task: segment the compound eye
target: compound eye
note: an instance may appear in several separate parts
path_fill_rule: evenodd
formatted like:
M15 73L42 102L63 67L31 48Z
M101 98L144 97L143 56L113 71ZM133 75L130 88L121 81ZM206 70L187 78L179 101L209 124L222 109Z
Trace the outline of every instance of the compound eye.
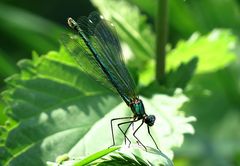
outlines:
M148 126L153 126L156 118L155 117L154 115L150 115L146 117L145 122Z

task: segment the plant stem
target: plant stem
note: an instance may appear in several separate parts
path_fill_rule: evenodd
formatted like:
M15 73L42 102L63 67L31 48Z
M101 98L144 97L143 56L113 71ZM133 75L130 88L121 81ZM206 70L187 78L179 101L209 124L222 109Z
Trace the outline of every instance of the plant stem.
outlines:
M156 64L156 79L159 84L164 84L165 80L165 63L166 49L165 51L168 35L168 0L158 0L157 8L156 23Z

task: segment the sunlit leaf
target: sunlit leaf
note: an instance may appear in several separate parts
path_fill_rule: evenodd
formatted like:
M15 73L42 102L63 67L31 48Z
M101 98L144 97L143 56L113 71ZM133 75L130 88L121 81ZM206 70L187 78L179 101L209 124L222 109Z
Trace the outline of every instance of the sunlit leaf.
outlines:
M230 31L222 30L214 30L209 34L205 36L201 36L197 33L193 34L191 38L187 41L180 41L177 45L176 49L174 49L168 53L167 65L168 69L175 68L182 62L184 62L188 61L194 56L198 57L200 59L199 60L196 72L199 73L209 72L217 70L222 68L226 66L234 60L236 59L236 56L234 52L230 52L235 48L236 41L236 37L229 32Z
M87 164L89 164L94 161L114 151L115 151L121 147L112 147L107 149L106 149L93 154L85 158L78 162L74 163L74 166L83 166Z
M3 159L5 165L26 165L26 163L33 165L42 165L49 161L54 161L58 155L66 153L71 157L87 156L112 145L112 141L110 129L110 119L118 117L131 116L131 111L124 103L120 103L120 98L113 95L110 91L87 76L82 72L63 49L59 52L50 52L46 55L39 57L35 53L33 60L23 60L19 62L21 73L9 78L7 82L9 86L7 91L3 93L5 100L12 110L8 112L11 116L20 122L10 129L4 148L14 157L8 156ZM183 112L179 111L180 107L188 99L179 91L172 97L165 95L155 95L149 99L141 97L145 105L146 113L155 115L157 119L155 124L151 129L152 134L159 145L160 149L172 159L173 154L171 148L180 146L183 142L183 134L195 132L189 122L194 121L194 117L185 117ZM136 134L146 146L155 147L147 132L146 124ZM117 145L124 143L123 135L117 130L117 126L114 127ZM132 146L136 146L135 139L131 137L132 129L128 133L132 142ZM143 154L139 153L134 155L144 158ZM156 157L152 162L161 163ZM137 122L135 126L140 125Z
M175 48L174 48L167 53L166 64L167 68L166 71L175 70L183 63L187 63L194 57L198 57L198 62L196 70L196 74L206 73L209 72L213 72L221 69L227 66L236 59L236 55L233 51L236 47L236 38L233 34L226 30L214 30L207 35L200 36L198 33L193 34L187 41L179 41ZM155 80L155 76L154 69L155 65L154 60L152 60L146 64L148 70L142 72L142 75L140 75L140 83L145 85ZM184 76L181 80L185 80Z

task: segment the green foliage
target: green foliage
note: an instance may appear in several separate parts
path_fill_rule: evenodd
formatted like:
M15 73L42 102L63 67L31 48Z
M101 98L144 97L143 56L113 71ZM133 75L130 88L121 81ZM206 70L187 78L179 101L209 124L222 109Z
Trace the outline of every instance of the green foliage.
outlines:
M167 82L167 87L185 87L190 79L192 74L196 70L197 75L198 74L214 71L225 67L235 60L236 60L236 56L233 50L236 49L236 37L228 31L224 30L214 30L214 31L205 36L201 36L197 34L192 35L187 41L179 41L176 48L169 50L167 54L167 58L166 63L169 74L168 78L171 78ZM148 62L147 66L147 70L143 71L140 77L140 83L145 85L149 83L154 81L154 69L155 65L153 59ZM173 70L175 74L184 73L185 77L178 76L173 78ZM190 63L188 68L184 68L182 67L182 63ZM188 62L194 57L198 58L197 66L195 60L192 62ZM189 76L185 73L188 69ZM182 83L179 82L181 78Z
M15 154L15 157L13 161L9 160L8 162L12 164L16 162L28 162L25 160L19 160L19 158L28 158L31 156L33 164L43 164L39 157L41 153L45 154L42 159L52 157L57 154L60 154L63 149L67 150L73 144L81 138L98 118L103 117L107 110L113 107L117 102L116 100L109 96L108 92L104 92L97 83L93 82L90 86L84 82L89 80L86 76L79 71L76 67L69 65L69 60L63 53L60 60L56 60L56 56L61 56L54 52L50 52L47 57L41 58L35 57L33 61L25 60L21 61L19 64L22 70L20 75L16 75L7 81L12 87L7 91L4 96L12 107L12 116L22 122L14 128L13 128L8 137L6 144L11 150L11 153ZM54 152L48 154L48 148L63 145L62 149L55 148ZM102 107L105 102L111 103L110 105ZM78 112L79 110L75 108L80 106L81 114ZM83 116L91 116L91 120L85 117ZM91 90L87 89L91 86ZM89 104L91 103L96 103L93 105ZM68 113L69 116L64 116Z
M171 39L177 40L178 36L188 37L196 30L204 34L195 33L187 40L177 42L176 48L168 49L167 62L167 78L165 87L160 87L154 80L154 55L155 43L153 27L147 21L147 17L141 12L146 12L152 22L156 9L156 1L131 0L127 1L98 0L92 0L93 4L98 8L105 17L113 22L122 41L124 55L127 55L128 65L134 72L134 77L139 78L138 87L144 103L148 114L155 114L157 118L156 125L150 129L153 135L163 152L158 154L143 151L135 144L131 129L128 134L132 141L131 149L123 146L120 150L102 158L98 155L93 156L96 165L125 165L129 164L142 165L154 165L159 164L170 165L173 158L172 148L182 146L184 133L194 133L193 127L188 122L196 121L194 117L186 117L185 112L195 115L198 119L195 125L197 132L193 137L188 138L182 149L176 151L176 161L184 161L185 165L230 165L234 163L239 164L239 152L238 143L240 138L238 133L239 119L239 99L240 95L239 82L239 63L236 63L236 56L231 50L237 48L236 37L228 30L219 29L211 30L216 27L231 27L238 31L239 23L239 8L235 0L221 1L212 0L194 1L182 1L174 0L170 1L170 17ZM20 74L15 74L6 80L8 88L3 93L3 98L7 105L0 103L0 136L0 165L44 165L48 161L54 161L59 154L66 153L70 156L65 156L53 164L79 162L73 158L87 159L97 152L111 146L110 119L117 117L130 115L129 109L110 91L85 75L65 52L62 48L59 52L53 51L39 57L36 53L33 53L33 60L22 60L17 64L20 68ZM0 4L0 30L14 39L16 43L20 43L23 49L36 50L41 53L57 47L57 41L63 29L46 20L20 9ZM1 50L0 55L0 66L2 77L15 73L16 69L13 65L12 55ZM146 128L142 128L137 134L143 143L154 148L154 145L146 132ZM116 135L117 144L124 144L122 134L118 131ZM183 88L190 100L186 97L178 87ZM141 8L137 8L133 4L137 4ZM163 95L162 91L171 95ZM17 51L18 56L23 55ZM184 160L186 154L188 161Z
M154 34L149 26L140 14L138 9L124 1L101 0L99 1L92 0L93 3L98 7L101 12L105 16L109 19L115 24L120 37L126 42L127 42L131 50L134 55L138 60L138 64L137 68L141 71L140 80L140 84L146 85L154 80L154 61L152 56L154 53ZM173 69L174 70L180 66L182 62L187 62L191 60L195 55L199 59L197 71L198 73L211 71L216 70L223 67L227 65L235 59L235 53L228 51L235 48L236 41L236 37L227 30L214 30L206 36L201 36L197 33L193 34L187 41L182 41L178 42L176 48L169 51L167 55L167 70ZM145 61L140 54L148 55L148 61ZM133 41L137 41L137 43L141 43L141 48L137 45L131 44ZM151 52L147 53L147 48L151 48ZM137 65L131 61L130 62L133 66ZM138 32L132 32L133 29ZM143 49L142 46L147 46ZM141 53L134 51L141 51ZM192 69L193 72L196 69ZM128 14L131 12L131 15ZM149 58L152 58L150 61Z
M173 164L171 160L164 154L162 152L149 147L147 147L147 152L143 152L146 156L143 158L133 154L139 152L139 149L131 148L124 151L124 153L122 152L114 153L114 154L102 159L98 162L96 162L96 165L104 166L105 165L127 165L132 166L130 165L143 166L152 166L157 164L153 164L151 158L146 157L149 156L149 153L153 154L158 155L158 160L162 160L161 164L164 165L169 166L173 166Z
M189 62L185 63L181 63L177 69L175 71L171 70L169 72L166 79L166 85L170 88L174 89L178 87L179 88L185 89L188 83L191 79L192 78L196 68L197 68L198 59L197 57L193 57Z
M90 163L110 153L114 151L115 151L121 147L112 147L107 149L106 149L98 152L85 158L80 161L75 163L74 166L82 166Z
M0 30L15 39L15 42L19 44L24 48L28 49L30 52L33 48L39 52L43 53L49 51L50 49L54 49L58 48L58 37L64 30L64 29L45 19L28 12L15 7L10 6L0 3L0 20L1 24L0 26Z
M11 155L5 159L5 164L15 165L19 164L24 165L28 164L41 165L47 161L53 161L57 154L67 153L71 156L79 156L95 152L111 145L111 137L109 121L114 117L127 116L130 112L124 103L119 104L119 99L114 96L106 89L93 80L87 77L72 61L62 49L60 52L50 52L46 55L39 57L35 53L32 60L23 60L18 63L21 73L12 77L7 80L9 86L8 90L4 92L4 97L12 109L9 114L20 122L10 129L6 142L5 147ZM148 113L156 115L157 120L156 124L151 130L157 142L161 142L160 148L172 157L173 153L170 149L181 145L183 141L183 133L193 133L193 127L187 123L196 120L192 117L186 118L178 110L187 98L180 93L182 92L177 92L175 96L171 97L164 95L156 95L151 99L142 98ZM145 144L154 146L148 136L146 128L138 132L138 136ZM117 140L118 144L123 142L121 133L117 132ZM105 133L109 130L109 134Z
M116 166L119 165L127 165L132 166L130 165L139 166L148 166L149 164L140 158L136 156L133 157L135 157L134 159L128 156L123 154L124 153L119 153L119 155L117 156L110 156L110 160L106 160L106 159L99 163L98 166L116 165Z
M214 71L215 71L226 66L231 62L233 62L236 58L236 54L235 56L234 52L229 52L234 49L236 45L236 37L229 32L230 31L222 30L214 30L209 34L205 36L200 36L200 35L196 33L192 35L190 39L187 41L182 41L178 42L177 47L177 49L175 49L169 52L167 61L168 65L167 64L168 69L175 68L182 62L189 61L193 56L194 55L198 57L199 59L198 67L196 72L199 73Z
M192 1L188 0L188 1L171 0L169 3L169 16L170 32L171 30L170 36L176 39L176 36L181 36L186 37L190 36L193 32L198 31L202 33L206 33L217 27L233 28L239 36L239 31L240 19L239 21L240 13L239 3L235 0L225 0L220 2L217 0L210 0ZM155 18L155 14L157 9L157 0L151 0L151 4L147 1L143 0L127 0L131 3L137 5L140 9L148 14L151 18Z
M51 162L47 162L47 166L48 165L50 166L59 164L64 165L71 165L78 166L91 165L89 164L93 165L93 162L96 160L100 159L104 156L106 156L106 155L119 149L121 147L110 147L112 148L105 149L93 154L82 159L72 159L66 154L62 155L57 157L56 162L56 163Z
M176 152L177 160L183 159L188 156L188 163L183 164L189 166L195 161L199 161L195 165L199 166L203 165L207 162L211 165L238 165L239 161L239 157L237 155L239 152L239 142L240 136L238 131L239 127L239 120L240 116L239 113L240 107L239 103L240 91L239 84L240 80L239 73L239 60L238 62L216 72L202 74L194 77L190 83L190 85L187 89L186 94L192 99L191 102L185 104L183 109L192 113L194 108L194 113L198 120L195 125L196 134L190 138L187 138L184 145L181 150Z
M7 119L7 117L4 111L3 111L6 105L2 102L4 101L1 101L0 104L0 111L1 109L0 113L0 117L1 117L0 121L0 125L3 125Z
M0 52L0 71L2 71L1 73L1 77L7 77L9 75L13 74L17 71L10 59L1 49Z
M145 161L141 158L136 155L132 154L138 151L139 153L139 149L132 148L128 148L127 152L125 148L122 152L115 152L108 156L105 156L111 152L115 151L121 147L110 147L112 148L105 149L91 155L87 157L82 159L76 158L72 159L66 154L57 157L56 162L57 163L52 162L48 162L48 166L53 166L58 164L67 165L81 166L84 165L95 165L99 166L112 165L127 165L131 166L132 165L141 166L145 166L154 165L146 159ZM173 164L169 158L161 152L157 150L147 147L149 152L154 154L159 155L164 159L162 163L167 166L173 166Z

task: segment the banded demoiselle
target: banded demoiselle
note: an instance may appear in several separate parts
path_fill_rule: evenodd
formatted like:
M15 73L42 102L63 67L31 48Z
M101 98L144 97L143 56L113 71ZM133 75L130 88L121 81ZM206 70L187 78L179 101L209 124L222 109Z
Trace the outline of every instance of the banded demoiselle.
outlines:
M156 147L159 149L157 145L150 132L150 128L149 127L154 125L155 119L155 115L147 115L144 108L143 102L140 100L135 91L135 84L124 63L122 52L119 40L115 29L113 25L96 12L92 12L88 17L80 17L77 23L73 18L68 18L68 25L74 30L77 35L64 34L60 40L70 53L70 54L84 71L89 75L111 88L115 92L120 95L123 100L130 108L133 114L133 117L126 117L116 118L111 120L111 128L113 143L113 147L115 144L113 129L113 121L117 120L130 119L126 122L119 123L118 126L120 130L123 134L125 138L125 144L127 138L130 147L131 142L126 134L131 124L140 120L142 121L140 125L136 129L133 133L133 135L136 139L138 144L142 145L146 150L146 148L136 136L136 133L145 122L147 124L148 132ZM125 132L120 126L125 124L129 124Z

